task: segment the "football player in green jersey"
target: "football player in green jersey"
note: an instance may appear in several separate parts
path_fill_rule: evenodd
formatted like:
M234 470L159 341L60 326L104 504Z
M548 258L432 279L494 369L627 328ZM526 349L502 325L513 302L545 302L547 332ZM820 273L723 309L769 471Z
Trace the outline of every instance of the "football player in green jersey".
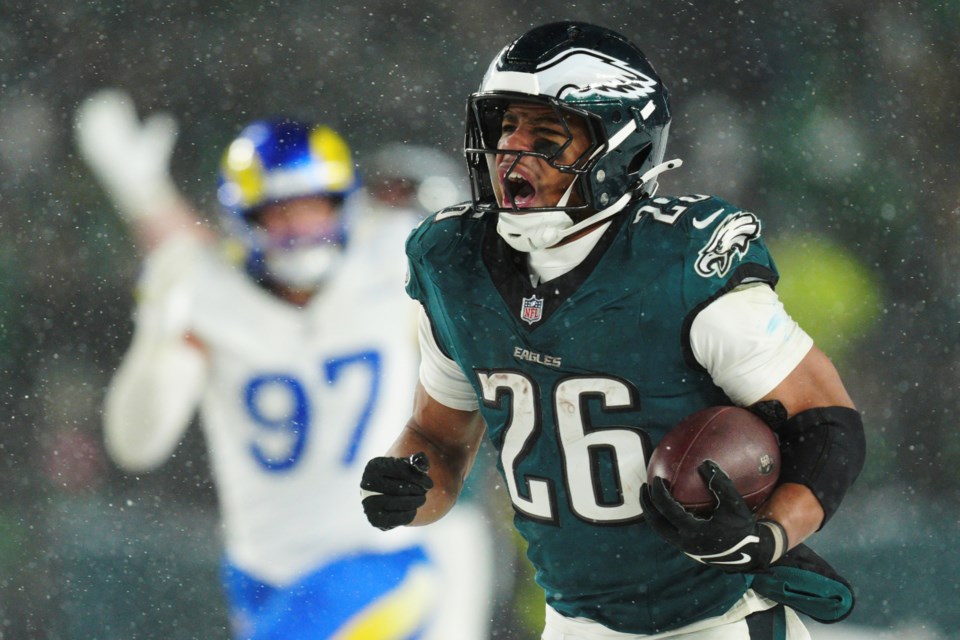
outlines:
M670 118L667 90L642 52L620 34L588 23L562 22L535 27L499 52L468 104L465 149L473 192L472 202L438 211L408 238L409 294L421 303L421 373L412 416L389 452L368 462L361 485L363 506L370 523L383 529L434 522L454 504L484 434L495 446L515 515L548 605L543 640L656 638L737 639L809 638L796 609L826 622L841 619L853 608L850 586L802 542L829 520L862 467L865 448L861 418L828 357L786 313L774 290L778 275L756 215L707 195L656 196L658 174L681 163L663 160ZM718 500L708 517L693 517L674 501L662 481L646 484L645 467L652 449L677 421L701 408L722 404L751 407L779 433L783 464L779 487L755 514L748 509L721 468L707 462L700 470Z

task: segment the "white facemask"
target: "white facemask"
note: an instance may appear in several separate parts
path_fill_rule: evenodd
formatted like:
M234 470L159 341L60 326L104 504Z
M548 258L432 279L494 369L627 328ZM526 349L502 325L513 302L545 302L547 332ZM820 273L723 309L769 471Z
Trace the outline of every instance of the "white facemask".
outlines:
M336 244L322 243L297 248L268 250L263 258L267 274L279 283L296 290L310 291L318 288L334 269L342 256L342 247Z

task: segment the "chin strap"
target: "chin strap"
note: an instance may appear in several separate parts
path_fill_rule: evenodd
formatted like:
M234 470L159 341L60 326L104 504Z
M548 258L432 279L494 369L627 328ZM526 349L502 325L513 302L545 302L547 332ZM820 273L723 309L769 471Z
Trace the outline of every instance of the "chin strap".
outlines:
M659 186L656 178L661 174L669 170L679 168L683 163L682 159L676 158L675 159L663 162L651 168L641 176L638 181L642 188L649 182L653 182L652 188L646 193L652 197L656 192Z
M497 232L514 249L521 252L531 252L551 247L566 238L611 217L622 210L634 196L634 192L628 191L610 206L595 213L577 223L564 210L556 210L532 212L500 212L498 219ZM655 178L663 172L677 168L682 165L682 160L674 159L655 166L639 177L639 184L643 185L650 181L655 181L651 195L656 191ZM557 207L565 206L576 182L576 177L558 202Z

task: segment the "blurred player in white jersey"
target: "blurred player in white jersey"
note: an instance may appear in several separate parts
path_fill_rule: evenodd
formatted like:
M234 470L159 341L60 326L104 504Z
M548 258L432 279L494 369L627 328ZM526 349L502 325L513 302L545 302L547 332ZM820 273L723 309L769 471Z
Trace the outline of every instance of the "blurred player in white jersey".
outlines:
M483 600L470 613L478 629L444 618L445 601L474 583L476 576L460 576L456 585L437 567L444 550L429 548L438 533L410 528L385 533L369 527L356 498L363 463L392 440L395 418L408 412L418 364L415 308L404 292L404 240L417 218L411 215L386 217L357 210L359 180L347 143L330 128L284 120L262 120L246 126L223 157L217 196L230 233L224 238L208 229L172 182L169 165L176 136L176 122L161 113L140 122L128 95L110 90L92 95L78 110L76 126L79 148L147 255L138 287L134 338L108 389L105 405L105 444L110 455L125 471L142 472L159 467L173 452L198 409L222 512L225 549L223 576L235 639L397 639L484 638L487 623ZM225 240L246 250L229 252Z

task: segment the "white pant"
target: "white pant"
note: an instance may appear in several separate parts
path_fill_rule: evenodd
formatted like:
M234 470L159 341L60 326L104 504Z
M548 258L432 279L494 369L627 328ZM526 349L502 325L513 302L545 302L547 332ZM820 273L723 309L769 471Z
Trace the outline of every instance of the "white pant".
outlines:
M460 500L442 519L425 528L427 552L440 569L442 584L440 601L433 614L433 620L424 631L423 640L480 640L488 638L494 587L493 569L495 562L491 527L480 507Z
M548 606L546 608L545 628L540 640L657 640L667 638L681 640L749 640L750 636L745 617L750 614L768 609L777 604L749 589L740 600L736 603L723 615L710 618L673 630L649 635L623 633L612 630L598 623L581 618L567 618ZM809 633L795 612L789 608L785 608L787 640L810 640Z

